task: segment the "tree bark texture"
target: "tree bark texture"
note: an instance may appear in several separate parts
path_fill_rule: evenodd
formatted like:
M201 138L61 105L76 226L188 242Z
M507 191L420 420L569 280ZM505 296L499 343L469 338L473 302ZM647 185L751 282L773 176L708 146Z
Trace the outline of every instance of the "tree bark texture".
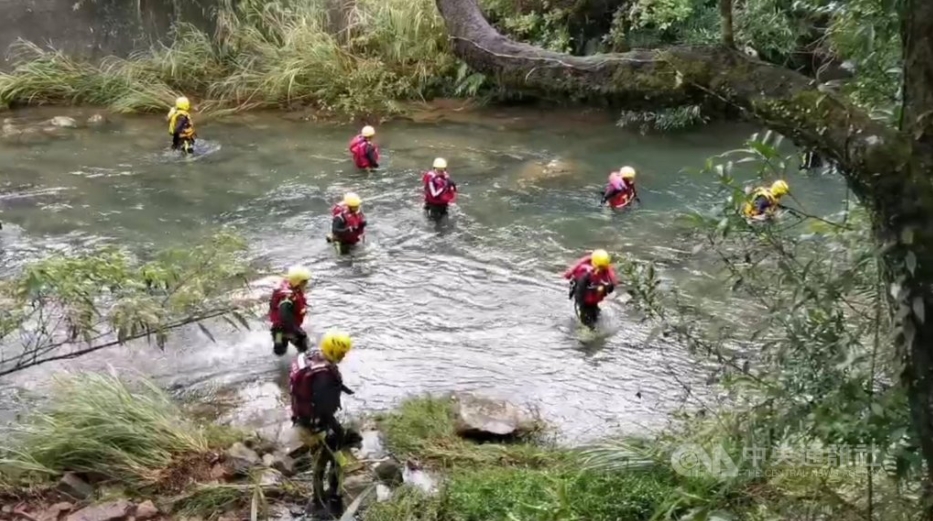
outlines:
M719 6L721 26L721 37L723 45L729 48L735 49L734 27L733 18L733 0L719 0Z
M738 108L744 115L835 161L854 193L871 213L887 270L885 276L898 303L896 322L899 332L895 345L905 357L904 379L908 387L913 420L927 467L927 479L933 484L933 319L926 321L925 312L933 313L933 132L930 123L933 119L933 0L911 0L905 16L905 127L904 132L875 120L842 97L820 88L817 82L791 70L756 60L725 46L703 47L676 47L579 57L552 52L505 38L488 24L475 0L435 0L449 32L455 54L478 71L491 76L506 87L533 94L560 94L574 98L584 96L611 101L636 109L689 104L712 98Z

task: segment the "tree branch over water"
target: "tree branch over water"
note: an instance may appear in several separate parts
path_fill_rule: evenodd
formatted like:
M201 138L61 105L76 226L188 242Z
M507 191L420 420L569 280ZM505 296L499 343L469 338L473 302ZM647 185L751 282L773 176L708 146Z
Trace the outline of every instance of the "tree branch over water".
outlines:
M929 487L926 492L925 519L933 519L933 320L925 315L933 306L933 182L933 134L930 130L933 111L933 0L910 0L907 8L901 10L904 63L903 130L875 119L846 98L820 86L817 81L791 70L754 59L726 46L676 47L580 57L553 52L505 38L486 22L476 0L435 0L449 32L455 54L477 71L490 75L504 86L533 94L561 94L574 99L587 98L609 101L635 109L694 104L713 97L734 107L751 120L768 127L835 162L849 186L869 212L881 262L883 278L893 310L896 348L903 358L903 382L908 392L917 443L922 447Z
M219 234L206 244L185 250L162 251L148 262L139 262L122 251L107 249L79 256L54 256L27 266L19 276L0 284L0 377L49 362L75 358L103 349L142 339L164 348L170 331L196 323L205 335L213 340L213 334L201 322L221 318L236 328L249 328L245 315L257 304L253 296L238 298L234 292L245 288L252 273L242 255L246 244L234 235Z

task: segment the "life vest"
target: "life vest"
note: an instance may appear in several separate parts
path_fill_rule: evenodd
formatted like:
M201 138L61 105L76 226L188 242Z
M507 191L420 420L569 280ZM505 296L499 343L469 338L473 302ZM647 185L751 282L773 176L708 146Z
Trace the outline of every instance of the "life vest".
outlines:
M368 142L362 135L358 135L352 139L349 145L349 149L356 167L361 169L372 168L376 165L371 165L367 157L366 150ZM374 144L372 144L375 156L377 161L379 160L379 152L378 147Z
M767 198L768 204L764 212L773 213L778 201L768 188L758 188L752 195L749 201L746 202L743 208L743 212L745 216L750 218L759 216L760 215L756 208L755 202L761 197Z
M313 378L322 373L329 372L336 378L338 386L343 382L338 366L325 360L318 350L311 354L301 354L291 363L289 379L289 388L291 399L291 411L293 419L297 422L306 424L315 418L313 403Z
M618 172L613 172L610 176L609 181L605 190L606 194L619 190L621 191L607 200L611 208L620 208L626 206L634 196L634 183L631 181L625 181Z
M194 125L189 113L185 111L173 108L169 114L169 129L168 127L169 134L174 136L178 118L184 116L187 120L188 124L182 130L180 133L180 137L186 139L190 139L194 137Z
M583 298L583 303L587 305L594 305L599 303L605 298L606 294L599 290L602 286L611 285L615 286L617 282L616 274L611 266L606 269L597 271L591 264L591 255L586 255L564 273L564 278L570 279L575 284L579 284L586 278L587 287L584 291Z
M423 173L424 195L425 203L435 205L448 205L454 202L456 198L457 192L449 177L432 170ZM432 192L432 188L438 194L436 195Z
M283 327L283 321L280 315L279 306L284 301L289 299L292 303L295 316L294 324L299 327L303 322L307 307L307 302L303 291L292 288L288 281L283 280L278 287L274 290L270 299L270 308L269 319L273 328Z
M332 208L332 217L341 217L350 229L350 231L340 236L335 238L344 243L353 244L357 243L360 239L364 232L362 225L365 221L365 217L362 211L352 212L342 203L339 203Z

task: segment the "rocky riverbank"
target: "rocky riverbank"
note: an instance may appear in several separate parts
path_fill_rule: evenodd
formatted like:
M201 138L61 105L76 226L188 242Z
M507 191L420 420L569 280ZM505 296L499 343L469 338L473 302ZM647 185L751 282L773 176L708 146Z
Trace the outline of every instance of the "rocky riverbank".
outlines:
M1 519L43 521L104 521L176 519L305 519L304 508L310 495L310 456L298 441L289 422L252 432L230 426L207 428L223 430L215 440L236 440L222 449L216 441L205 451L184 451L172 454L164 468L134 469L142 481L82 465L40 465L36 454L29 454L30 446L6 447L6 461L0 465L4 473ZM450 457L458 458L476 450L468 459L496 457L496 452L526 451L537 439L543 428L533 416L512 404L469 394L454 394L443 397L413 399L403 404L400 410L347 423L361 433L361 442L351 450L352 456L345 470L344 497L349 509L364 514L374 504L391 502L400 489L403 495L416 493L428 498L436 496L443 486L446 472L452 469ZM192 424L179 417L179 431L166 431L179 436ZM134 441L114 434L114 443L129 444ZM136 428L166 428L142 421ZM124 456L106 464L129 463ZM80 440L60 440L79 447ZM127 451L131 448L115 446L113 451ZM122 384L112 381L107 383L120 388ZM18 436L20 443L29 438Z

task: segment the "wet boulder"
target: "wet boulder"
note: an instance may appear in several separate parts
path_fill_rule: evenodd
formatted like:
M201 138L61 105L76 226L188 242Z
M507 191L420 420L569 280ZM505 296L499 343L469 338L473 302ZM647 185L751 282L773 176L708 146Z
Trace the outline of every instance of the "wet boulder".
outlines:
M88 118L86 122L88 126L99 126L105 124L107 121L105 117L101 114L93 114Z
M396 486L402 484L403 480L403 473L401 464L392 457L387 457L375 463L372 467L373 472L381 482L391 486Z
M77 128L78 125L75 119L67 116L57 116L50 119L47 123L49 126L57 128Z
M458 393L454 395L457 434L462 437L480 441L514 439L525 436L537 430L537 424L534 418L527 413L510 402L483 397L468 393Z
M66 521L119 521L124 519L133 511L133 504L123 498L110 502L89 506L67 516Z

